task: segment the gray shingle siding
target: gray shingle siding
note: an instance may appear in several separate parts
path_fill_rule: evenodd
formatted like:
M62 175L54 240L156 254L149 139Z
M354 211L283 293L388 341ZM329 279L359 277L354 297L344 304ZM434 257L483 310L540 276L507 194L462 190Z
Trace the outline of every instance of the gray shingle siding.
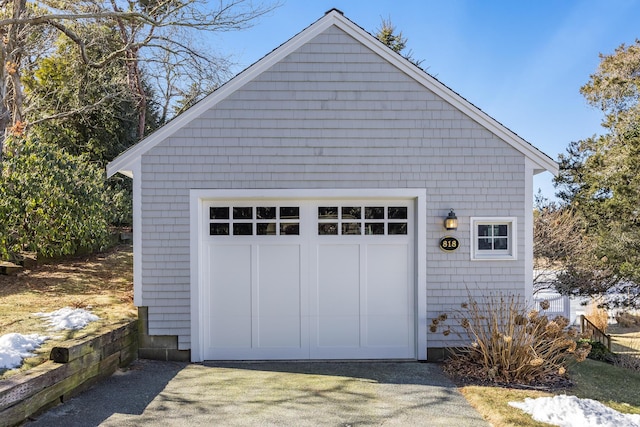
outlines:
M164 141L141 156L142 248L142 305L149 306L149 334L154 335L178 335L180 349L190 349L190 280L189 189L256 189L427 188L427 260L418 260L427 264L428 319L456 307L467 297L467 288L524 291L524 223L525 191L525 156L336 27L331 27ZM516 216L518 223L518 259L514 261L470 261L469 216ZM460 227L454 234L463 246L456 253L443 253L438 247L438 239L443 236L442 218L453 207L460 219ZM445 346L440 334L429 334L429 346Z

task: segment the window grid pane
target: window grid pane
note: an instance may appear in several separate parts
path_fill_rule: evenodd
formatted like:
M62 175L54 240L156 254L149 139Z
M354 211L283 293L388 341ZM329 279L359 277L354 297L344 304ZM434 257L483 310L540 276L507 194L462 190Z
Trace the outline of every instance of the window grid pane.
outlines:
M234 223L233 226L233 235L252 235L253 233L253 224L251 223Z
M300 212L298 206L236 206L230 207L214 206L209 208L209 215L210 219L209 230L209 236L249 236L253 235L264 236L289 235L299 235L299 218Z
M262 219L266 220L271 219L276 219L276 208L274 207L257 207L256 210L256 218L258 219Z
M229 219L229 207L211 207L209 208L210 214L210 219Z
M514 256L512 246L512 221L502 223L481 223L475 222L476 240L476 250L479 255L481 253L489 258L496 256L500 258L505 257L510 258Z
M358 206L348 205L346 206L318 206L318 235L408 235L408 206Z
M299 235L299 223L281 223L280 226L280 234L283 235Z
M294 219L299 219L299 207L280 207L280 219L285 219L289 220Z
M233 219L246 219L250 220L253 219L253 208L251 207L233 207Z

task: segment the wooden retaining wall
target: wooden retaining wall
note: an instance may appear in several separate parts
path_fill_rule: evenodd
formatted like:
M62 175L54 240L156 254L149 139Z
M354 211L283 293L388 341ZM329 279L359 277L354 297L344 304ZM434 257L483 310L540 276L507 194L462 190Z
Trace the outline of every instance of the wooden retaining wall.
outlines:
M137 358L138 340L137 336L138 328L136 320L118 325L104 333L94 337L67 341L52 349L49 361L25 372L0 381L0 427L11 426L21 423L33 414L62 402L72 396L86 389L101 379L108 377L114 373L118 367L126 366Z

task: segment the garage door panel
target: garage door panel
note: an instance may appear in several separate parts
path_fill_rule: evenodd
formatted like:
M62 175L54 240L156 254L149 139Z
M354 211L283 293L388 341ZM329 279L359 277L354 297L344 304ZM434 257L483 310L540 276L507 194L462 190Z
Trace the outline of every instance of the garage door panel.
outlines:
M300 320L300 316L259 316L260 321L259 330L259 340L256 347L263 348L300 348L302 345L301 341Z
M223 247L215 246L211 247L210 269L211 307L214 312L223 315L240 315L249 316L251 312L251 269L238 266L251 266L251 245L236 245Z
M314 322L315 328L311 338L317 347L358 347L360 343L360 249L359 245L322 244L318 248L318 257L317 261L318 273L316 288L317 293Z
M301 304L300 245L259 245L257 249L258 259L257 298L258 304L255 328L259 331L257 347L301 347Z
M409 286L408 255L408 245L367 245L366 289L367 313L375 313L379 315L406 315L409 302L411 298Z
M410 278L410 271L409 246L405 244L390 244L386 245L368 244L366 250L366 306L364 340L366 346L396 347L399 349L412 347L412 336L408 333L413 330L412 290ZM411 316L406 315L411 312Z
M320 319L319 318L317 331L318 335L315 347L328 349L338 347L343 347L356 348L360 347L360 316L328 316Z
M318 249L318 256L317 307L317 312L320 318L335 316L359 316L360 290L360 249L358 245L320 245Z
M367 329L365 333L367 346L377 346L406 348L411 344L410 339L408 325L408 318L405 316L367 316L366 321Z
M212 245L209 251L209 279L210 298L209 303L211 308L210 325L210 347L251 347L251 268L238 268L238 265L251 265L251 245L238 245L221 247Z

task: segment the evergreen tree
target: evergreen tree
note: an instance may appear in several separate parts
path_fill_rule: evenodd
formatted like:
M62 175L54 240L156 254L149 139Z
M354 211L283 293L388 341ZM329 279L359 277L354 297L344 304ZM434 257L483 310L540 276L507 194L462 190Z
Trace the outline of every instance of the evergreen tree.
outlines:
M589 103L601 109L604 115L603 126L606 132L602 135L571 143L565 154L560 156L561 172L556 179L559 197L583 217L586 224L585 233L594 244L589 264L580 266L573 277L568 277L564 286L565 291L577 294L595 294L619 290L624 291L611 301L618 305L640 305L640 78L640 41L636 41L632 46L621 45L612 55L602 55L599 67L581 91Z
M380 26L377 30L376 35L377 39L397 53L401 55L415 65L420 67L423 60L417 60L413 58L413 54L411 50L403 53L406 48L408 39L403 36L402 31L397 32L396 26L392 24L390 18L384 19L382 17Z

